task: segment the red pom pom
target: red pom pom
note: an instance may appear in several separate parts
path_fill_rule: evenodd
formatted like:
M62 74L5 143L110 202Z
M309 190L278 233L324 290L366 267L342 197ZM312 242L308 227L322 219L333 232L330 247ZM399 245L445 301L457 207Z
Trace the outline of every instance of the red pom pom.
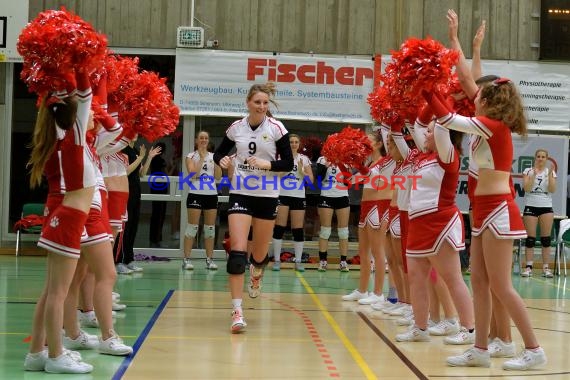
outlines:
M146 140L151 142L175 131L179 122L179 108L174 104L172 95L165 83L166 78L160 78L156 73L144 71L135 78L125 91L125 96L122 102L119 103L119 119L124 128L131 129L145 138Z
M91 25L76 15L62 8L60 11L50 10L42 12L23 29L18 39L17 47L19 54L24 58L24 65L20 78L27 83L29 90L41 94L62 90L66 88L65 76L73 72L75 68L81 68L90 73L102 64L106 54L107 40L105 36L96 32Z
M349 125L340 132L329 136L325 142L322 150L322 154L331 164L339 166L361 167L373 150L368 136L362 130L351 128Z
M458 52L446 48L438 42L429 37L423 40L415 38L410 38L403 43L399 51L392 52L393 62L387 65L385 72L380 79L385 84L369 95L368 101L371 106L371 115L377 121L391 126L395 124L399 126L403 124L405 120L413 121L416 117L417 111L425 104L421 94L423 89L430 92L441 87L448 88L452 69L458 58Z

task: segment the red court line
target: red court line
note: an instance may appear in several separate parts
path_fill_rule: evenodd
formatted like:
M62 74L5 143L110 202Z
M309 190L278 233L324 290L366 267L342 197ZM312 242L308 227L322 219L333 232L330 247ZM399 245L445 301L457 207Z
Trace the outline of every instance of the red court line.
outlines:
M325 345L320 337L316 328L309 316L302 311L286 303L279 300L264 296L262 297L267 298L272 301L295 313L302 319L304 324L311 336L313 342L323 361L323 363L327 369L329 373L329 377L334 378L340 378L340 374L331 357Z

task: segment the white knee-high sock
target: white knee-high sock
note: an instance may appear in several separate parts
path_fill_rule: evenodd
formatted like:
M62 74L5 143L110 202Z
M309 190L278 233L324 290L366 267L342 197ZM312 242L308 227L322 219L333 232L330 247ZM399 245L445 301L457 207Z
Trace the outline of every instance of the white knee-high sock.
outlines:
M281 251L283 239L273 239L272 244L273 246L274 260L277 262L281 261L280 260Z

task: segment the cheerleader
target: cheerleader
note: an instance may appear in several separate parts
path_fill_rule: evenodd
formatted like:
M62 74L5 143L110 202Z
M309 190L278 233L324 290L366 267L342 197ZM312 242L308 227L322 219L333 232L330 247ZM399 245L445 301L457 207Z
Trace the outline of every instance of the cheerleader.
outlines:
M540 346L533 331L527 310L519 294L514 290L511 280L512 250L514 239L524 238L526 234L520 213L511 193L510 176L513 155L512 132L526 135L526 123L522 100L514 84L509 79L500 78L490 83L485 83L479 88L468 72L462 85L464 89L477 94L475 98L476 118L467 118L451 113L436 94L424 94L442 125L448 128L460 130L478 136L471 146L472 155L479 168L479 176L474 195L473 211L474 219L473 234L481 237L479 255L472 256L472 281L474 297L474 305L477 310L475 346L462 355L449 357L447 361L450 366L490 366L490 354L488 350L488 339L491 316L491 292L505 306L523 338L525 349L516 357L503 363L503 370L526 370L546 364L546 354Z
M80 355L63 349L61 329L63 325L63 312L64 304L80 255L80 243L95 190L96 179L94 169L90 162L86 138L87 129L92 117L90 112L92 97L92 93L87 73L77 70L76 79L69 78L68 82L73 83L65 93L42 99L33 135L31 156L28 164L31 168L30 182L32 187L38 186L42 180L42 173L47 177L49 192L44 213L45 219L38 245L48 251L48 261L45 287L37 303L34 315L30 350L25 359L24 368L29 371L44 371L54 373L90 373L93 369L92 365L83 362ZM44 344L47 340L48 350L44 350Z

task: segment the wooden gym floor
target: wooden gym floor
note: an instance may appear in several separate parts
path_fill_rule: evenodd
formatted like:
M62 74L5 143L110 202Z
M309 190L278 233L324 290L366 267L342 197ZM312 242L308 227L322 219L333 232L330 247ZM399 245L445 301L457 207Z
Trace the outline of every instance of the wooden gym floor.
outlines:
M224 263L219 261L220 271L205 271L203 261L195 261L195 271L181 271L180 261L142 263L144 273L118 277L116 288L128 309L117 314L116 329L126 342L136 347L134 354L128 358L111 357L87 351L82 352L84 359L96 367L90 375L54 375L22 371L23 359L27 351L33 308L44 282L45 257L0 256L0 379L112 379L325 379L329 378L358 379L411 379L527 378L568 379L570 374L570 284L564 276L546 280L538 274L526 280L515 276L512 281L525 300L540 342L547 352L549 362L544 369L522 372L506 372L501 369L502 359L493 359L491 368L448 368L444 362L446 356L462 352L466 347L443 345L442 338L432 337L431 343L396 343L393 335L405 329L395 324L395 319L352 302L343 302L339 297L357 287L359 272L340 273L335 267L323 274L312 269L300 274L286 269L279 272L267 271L263 284L263 293L259 299L244 299L244 312L248 325L246 333L232 335L229 330L231 306ZM517 344L521 344L521 339L513 325L513 335ZM94 335L97 329L85 329Z

